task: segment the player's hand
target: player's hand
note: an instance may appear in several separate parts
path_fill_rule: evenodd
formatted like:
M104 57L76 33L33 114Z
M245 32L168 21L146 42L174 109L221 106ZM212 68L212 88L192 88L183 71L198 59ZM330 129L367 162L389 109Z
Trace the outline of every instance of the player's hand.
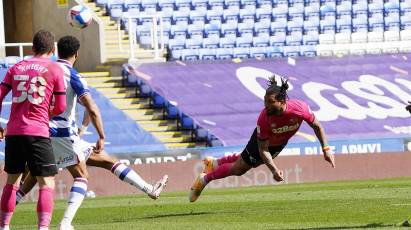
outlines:
M335 168L335 162L334 155L330 152L332 151L324 151L323 156L324 154L324 159L331 164L332 167Z
M103 138L99 138L96 143L96 145L97 146L93 147L93 151L97 154L101 152L104 148L104 140Z
M6 129L5 129L2 127L0 127L0 142L3 141L6 134Z
M274 174L273 172L273 177L275 181L280 182L284 180L283 175L283 171L281 170L276 170Z
M406 110L411 113L411 101L408 101L409 104L406 106Z

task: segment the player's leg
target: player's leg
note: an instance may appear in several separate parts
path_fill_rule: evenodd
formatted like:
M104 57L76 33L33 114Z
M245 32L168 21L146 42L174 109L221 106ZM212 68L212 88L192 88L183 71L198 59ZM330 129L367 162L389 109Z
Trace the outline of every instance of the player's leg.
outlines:
M1 198L1 210L0 229L9 229L10 222L15 208L16 193L21 179L21 175L24 171L25 166L27 158L27 152L25 151L26 143L24 139L19 136L6 136L5 155L5 166L4 170L8 173L7 178L6 185L4 186Z
M216 159L218 158L210 157L208 156L203 159L204 167L204 168L203 172L207 174L215 170L220 165L222 165L226 163L232 163L236 161L240 156L240 154L239 153L236 153L229 155Z
M257 144L256 130L255 129L247 145L243 151L240 156L221 158L220 164L212 171L207 174L203 172L196 179L191 189L189 194L189 198L190 202L196 201L200 195L202 191L209 182L213 180L220 179L230 176L240 176L242 175L252 168L259 166L262 162L260 155L259 157L258 142ZM236 162L229 162L234 159L235 159L236 157ZM222 163L226 161L228 163Z
M29 170L27 166L26 168L26 172L24 173L23 174L20 184L19 190L17 191L16 198L16 204L20 203L26 194L27 194L33 189L37 182L37 178L31 175Z
M68 166L67 169L73 177L74 181L69 193L68 197L67 206L60 224L60 229L70 229L72 228L71 224L74 217L77 211L81 205L83 201L87 191L88 183L88 173L85 162L82 161L75 165Z
M28 159L27 164L30 170L31 175L35 176L38 182L39 186L39 193L37 205L38 221L38 229L48 229L52 216L54 204L54 177L57 173L57 168L56 166L50 139L42 137L36 137L32 136L34 137L30 137L31 147L29 150L31 154L28 155Z
M103 168L109 170L121 180L130 184L140 190L146 193L150 198L154 199L158 199L162 191L166 185L169 177L165 175L158 181L153 185L149 184L143 179L132 169L119 162L116 158L109 155L104 151L98 154L92 153L87 161L87 165Z

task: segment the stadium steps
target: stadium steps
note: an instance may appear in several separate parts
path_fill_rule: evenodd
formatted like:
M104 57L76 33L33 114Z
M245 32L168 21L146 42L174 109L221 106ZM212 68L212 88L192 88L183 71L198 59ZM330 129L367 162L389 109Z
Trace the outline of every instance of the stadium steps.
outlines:
M118 23L110 18L107 14L106 10L98 6L97 6L95 2L85 2L86 6L93 10L96 15L103 21L104 25L106 56L107 58L106 63L123 63L127 62L130 56L129 53L129 38L127 33L123 30L120 31L121 35L120 41L123 48L124 49L120 49L119 46ZM146 52L138 46L136 46L134 51L136 56L139 60L150 60L156 62L160 61L165 62L165 54L163 54L163 58L155 60L153 53Z
M136 97L136 91L135 87L121 87L122 76L110 76L110 72L106 71L101 72L85 72L80 74L87 80L89 85L95 88L106 97L110 99L111 103L119 109L126 113L129 117L137 122L140 127L150 132L161 141L170 149L179 148L189 148L202 146L201 142L198 144L192 141L192 137L190 131L180 131L177 127L176 120L167 120L163 119L163 113L161 109L154 109L149 107L149 98L140 98ZM97 68L109 70L111 67L104 66L100 66Z

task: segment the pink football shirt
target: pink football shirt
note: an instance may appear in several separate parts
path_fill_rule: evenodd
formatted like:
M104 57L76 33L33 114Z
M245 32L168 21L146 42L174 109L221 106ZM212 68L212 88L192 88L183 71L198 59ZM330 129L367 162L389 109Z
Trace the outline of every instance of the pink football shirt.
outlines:
M274 115L268 116L265 108L260 114L257 124L257 135L258 139L263 140L269 139L270 146L278 146L286 144L291 137L297 132L303 120L310 124L314 121L315 117L307 104L299 100L291 99L286 101L286 109L283 114L279 115Z
M2 83L2 89L7 88L12 90L12 103L9 121L7 125L7 135L25 135L49 137L49 124L50 106L53 95L65 95L65 89L63 73L62 69L48 58L34 57L20 62L11 67L8 71Z

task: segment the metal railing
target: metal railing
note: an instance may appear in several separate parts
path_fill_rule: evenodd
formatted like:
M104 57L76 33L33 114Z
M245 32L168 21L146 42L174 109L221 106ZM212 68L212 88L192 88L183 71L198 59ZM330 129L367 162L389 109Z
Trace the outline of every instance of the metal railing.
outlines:
M4 44L0 44L0 46L7 47L18 47L19 49L19 56L21 60L23 60L25 55L24 56L24 52L23 47L32 47L32 43L6 43ZM58 56L57 55L57 44L55 41L55 50L54 55Z
M138 59L138 55L141 54L151 53L154 55L154 59L158 59L162 58L162 54L165 48L164 44L163 29L163 19L161 14L141 14L137 15L128 15L121 18L127 21L128 25L129 49L125 50L122 44L123 36L121 30L121 26L119 21L118 24L118 46L120 50L130 55L129 58L132 61ZM149 49L142 49L136 52L136 48L138 44L137 37L137 29L136 24L132 21L136 19L141 19L143 18L150 18L152 21L152 26L150 30L151 43Z

